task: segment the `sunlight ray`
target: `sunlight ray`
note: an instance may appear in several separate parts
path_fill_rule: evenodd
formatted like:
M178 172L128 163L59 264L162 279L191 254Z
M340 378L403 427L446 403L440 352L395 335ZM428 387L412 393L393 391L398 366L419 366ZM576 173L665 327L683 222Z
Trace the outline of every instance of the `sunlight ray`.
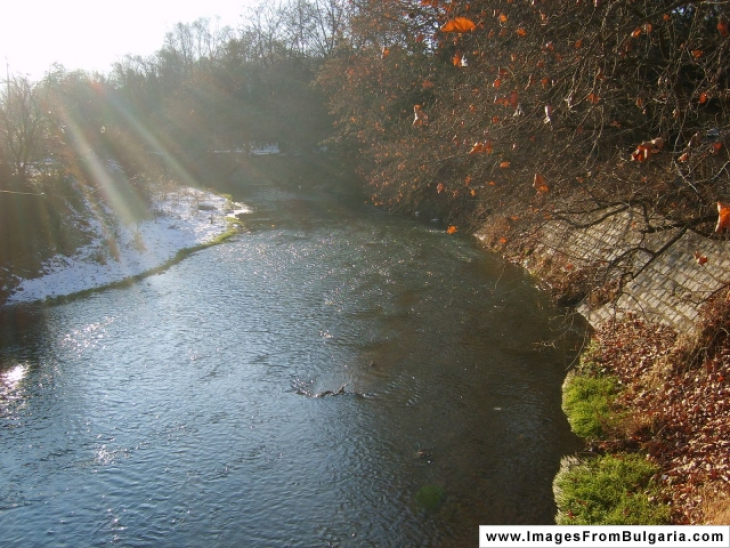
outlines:
M173 172L185 186L200 187L199 183L166 148L153 133L144 126L141 121L114 97L110 97L109 101L114 110L119 113L146 145L150 147L151 151L162 154L166 164L171 168Z

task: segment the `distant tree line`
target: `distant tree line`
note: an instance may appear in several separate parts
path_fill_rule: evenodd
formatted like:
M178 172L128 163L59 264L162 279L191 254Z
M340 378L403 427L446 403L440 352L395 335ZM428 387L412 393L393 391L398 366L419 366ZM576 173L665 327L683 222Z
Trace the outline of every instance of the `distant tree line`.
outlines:
M216 148L230 148L250 141L279 142L284 149L309 151L331 132L321 90L310 85L325 58L333 53L346 30L348 20L344 2L337 0L299 0L282 6L265 3L246 12L241 28L217 27L207 19L176 26L165 35L161 49L149 57L129 56L114 65L107 75L65 71L64 67L53 67L41 82L32 82L23 77L7 75L0 90L0 189L39 190L53 175L50 165L78 175L70 164L77 163L91 152L118 162L131 178L147 168L139 158L149 153L166 154L178 161L194 160ZM82 184L94 185L94 180L82 178Z

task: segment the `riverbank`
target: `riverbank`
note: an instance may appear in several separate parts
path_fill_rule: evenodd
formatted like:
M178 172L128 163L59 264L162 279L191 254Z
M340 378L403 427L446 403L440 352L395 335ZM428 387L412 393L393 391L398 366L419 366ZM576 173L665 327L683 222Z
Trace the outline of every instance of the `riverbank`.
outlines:
M730 415L730 343L727 335L730 313L725 273L728 243L721 238L709 238L669 225L668 221L652 219L653 226L666 225L666 230L652 233L644 223L642 215L627 208L580 214L528 219L505 215L491 217L476 235L492 251L536 274L558 302L571 306L588 319L595 332L578 365L567 377L563 390L563 406L574 431L585 440L585 450L576 458L566 459L555 483L559 523L673 523L677 524L726 523L730 520L730 461L727 456ZM622 486L610 497L593 476L604 474L608 484Z
M94 234L91 243L78 249L70 256L59 254L44 262L37 276L23 278L15 276L3 290L9 294L4 304L10 305L66 298L135 280L158 271L187 253L218 242L235 233L236 229L231 222L235 215L250 211L243 204L233 203L226 197L208 191L190 187L159 188L154 194L150 217L133 225L116 224L111 235L107 224L93 218L89 219L89 228Z

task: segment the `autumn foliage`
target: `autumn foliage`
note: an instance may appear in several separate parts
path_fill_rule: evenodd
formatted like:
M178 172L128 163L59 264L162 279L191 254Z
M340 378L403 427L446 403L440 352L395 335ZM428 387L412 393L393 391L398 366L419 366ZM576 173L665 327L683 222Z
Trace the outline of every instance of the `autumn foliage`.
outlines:
M351 33L321 71L319 82L329 94L331 111L337 118L337 142L358 155L375 204L406 212L428 209L449 222L474 225L494 211L527 214L539 220L565 209L567 196L572 208L597 209L619 202L647 206L673 222L711 236L716 218L716 203L730 192L726 141L730 101L728 65L730 8L718 3L635 0L602 1L506 0L481 1L405 0L365 0L356 4ZM436 192L438 184L446 185L448 192ZM427 113L428 127L417 115ZM417 105L416 120L408 122Z

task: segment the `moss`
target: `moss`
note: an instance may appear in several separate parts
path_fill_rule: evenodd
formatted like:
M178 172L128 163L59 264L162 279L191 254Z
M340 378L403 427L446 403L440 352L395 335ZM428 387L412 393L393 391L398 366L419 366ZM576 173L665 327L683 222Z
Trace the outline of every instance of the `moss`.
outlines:
M438 508L443 501L445 493L442 487L438 485L431 484L425 485L416 493L415 499L418 504L427 510L434 510Z
M563 409L574 432L579 436L587 440L596 440L607 434L617 423L618 419L611 409L611 404L615 398L618 381L614 376L583 376L579 374L571 374L566 381L563 391Z
M620 454L596 457L563 468L556 478L554 484L558 509L556 521L559 525L637 525L668 524L670 520L670 507L658 503L659 495L658 486L654 480L659 468L638 454Z
M613 405L619 386L619 381L617 377L609 373L599 362L600 348L594 342L587 346L582 355L578 367L568 375L563 386L563 409L574 432L585 440L594 441L604 437L614 430L620 422L620 415Z

